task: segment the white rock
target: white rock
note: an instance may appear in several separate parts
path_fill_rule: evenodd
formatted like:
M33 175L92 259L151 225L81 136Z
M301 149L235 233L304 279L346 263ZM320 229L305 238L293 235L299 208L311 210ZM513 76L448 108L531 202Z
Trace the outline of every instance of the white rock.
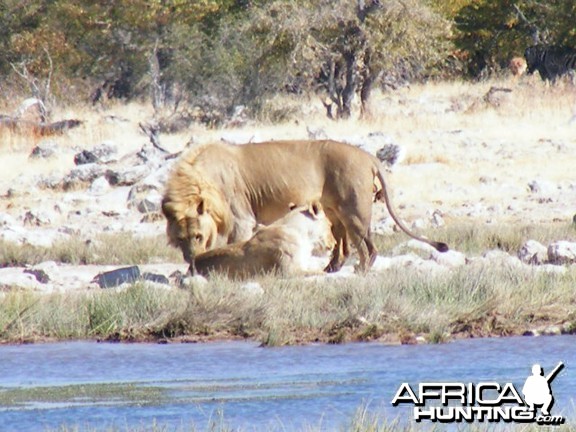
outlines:
M428 222L425 220L421 218L414 220L411 225L411 229L416 231L419 230L424 229L428 227Z
M144 178L150 171L150 167L146 165L139 165L121 169L110 169L106 171L105 175L111 185L116 186L131 186Z
M528 187L531 192L535 194L545 195L549 195L554 193L558 191L558 186L552 182L544 180L534 180L528 183Z
M31 267L31 269L36 270L42 270L47 274L51 281L53 281L61 279L61 273L60 269L58 265L55 261L45 261Z
M432 225L437 228L445 225L445 222L442 216L442 214L439 210L435 210L432 214L431 221Z
M22 268L5 268L0 270L0 289L19 289L32 290L44 292L52 292L53 288L52 284L43 284L37 280L33 274L28 273L24 273Z
M13 226L17 224L16 219L12 216L10 214L4 213L0 213L0 227L5 226Z
M240 289L246 293L252 295L256 296L260 296L264 294L264 291L261 285L257 282L249 282L240 286Z
M571 264L576 262L576 243L567 241L558 241L549 245L547 251L548 255L548 259L550 263L557 264Z
M483 253L482 257L484 261L487 261L491 263L511 266L512 267L522 267L523 265L519 258L516 257L509 254L504 251L500 250L490 250Z
M208 279L201 275L195 275L193 276L186 276L181 280L182 285L186 287L203 286L208 284Z
M91 184L88 190L89 193L95 195L102 195L109 191L111 187L108 181L105 176L101 176L97 178L91 183Z
M0 239L12 243L21 244L19 245L28 244L34 246L47 248L52 246L57 240L63 239L68 237L68 235L56 229L44 228L29 230L23 227L15 225L16 226L7 227L0 230Z
M149 192L143 199L138 202L137 206L137 210L141 213L146 213L160 211L161 207L162 199L162 195L154 191Z
M48 211L40 209L29 209L24 216L23 221L25 225L36 226L43 226L50 225L55 222L57 216L54 211Z
M386 217L372 223L371 231L376 234L383 235L390 235L394 233L395 223L391 218Z
M4 228L0 231L0 239L10 243L22 244L24 237L26 233L26 229L18 225L11 225Z
M25 236L23 240L24 244L29 244L33 246L42 247L48 248L53 246L54 243L64 238L68 237L66 234L62 233L55 229L37 229L39 230L28 231Z
M560 275L564 274L568 271L566 267L564 266L555 265L549 264L545 264L534 267L530 267L536 270L537 272L547 274L556 274Z
M432 259L439 264L444 266L453 268L462 266L466 264L466 257L463 253L453 250L449 250L446 252L439 252L433 249Z
M539 265L544 263L548 258L548 253L546 247L540 243L534 240L528 240L520 249L518 252L518 257L523 263L530 264L534 264Z
M432 246L424 242L415 239L411 239L396 246L392 251L392 255L404 255L408 251L415 251L419 252L428 259L433 256L436 251Z
M378 255L375 261L371 270L372 271L376 271L381 272L387 270L392 266L393 262L392 258L390 257L386 257Z

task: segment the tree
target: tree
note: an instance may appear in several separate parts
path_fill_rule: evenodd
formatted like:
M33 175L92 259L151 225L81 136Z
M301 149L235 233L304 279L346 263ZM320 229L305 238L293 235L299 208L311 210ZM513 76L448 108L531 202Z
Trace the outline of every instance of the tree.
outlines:
M5 0L0 7L0 44L4 49L3 63L0 59L0 72L9 73L11 63L25 68L31 76L45 76L53 64L59 82L66 83L70 80L86 79L93 83L105 81L114 81L116 94L123 97L132 97L139 92L138 86L149 77L151 56L156 57L160 76L169 68L171 61L173 28L178 28L180 35L193 26L204 25L207 30L219 16L237 7L233 0L137 0L93 2L89 0L29 1ZM47 52L52 64L47 61Z
M567 45L572 46L576 45L576 29L572 23L576 12L576 3L571 0L552 0L548 1L522 0L479 0L462 7L455 16L455 26L457 30L455 41L457 47L469 53L469 73L473 76L479 76L483 71L492 70L507 65L512 56L522 54L526 47L538 43Z
M252 53L255 67L247 74L252 89L245 94L254 96L256 92L279 91L284 88L300 91L320 91L327 96L326 106L328 115L335 118L345 118L351 116L351 104L354 96L359 94L364 112L373 86L384 79L391 81L409 80L427 75L431 66L439 61L445 51L449 26L445 20L417 0L360 0L353 2L346 0L276 0L252 9L242 24L239 33L244 35L239 42L251 41L252 46L242 51ZM422 32L424 26L428 31Z
M95 2L87 0L5 0L0 6L0 45L5 51L0 67L0 73L9 73L16 65L30 76L45 77L54 75L56 84L52 89L63 97L72 93L63 90L72 82L79 88L96 87L93 100L105 91L111 96L127 98L148 94L156 107L175 97L177 87L184 89L192 103L211 109L231 112L235 105L245 105L257 113L268 96L283 91L320 93L325 96L328 113L336 119L350 116L354 97L359 96L364 113L373 86L423 78L431 74L446 50L449 24L440 14L427 6L424 0L137 0Z

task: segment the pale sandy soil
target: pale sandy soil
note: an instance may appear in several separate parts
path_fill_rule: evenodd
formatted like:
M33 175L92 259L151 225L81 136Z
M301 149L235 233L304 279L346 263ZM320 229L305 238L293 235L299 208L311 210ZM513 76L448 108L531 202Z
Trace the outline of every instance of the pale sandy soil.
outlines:
M322 105L316 98L295 101L287 98L273 102L275 106L283 104L299 107L301 113L297 119L278 125L249 122L240 127L213 130L197 125L176 135L160 135L162 145L173 152L181 151L191 139L195 145L223 139L235 143L273 139L308 139L312 134L362 145L367 151L374 152L383 144L393 143L403 148L404 158L392 168L388 178L398 212L408 223L420 219L429 220L434 211L439 210L447 224L466 221L482 224L535 224L552 221L571 221L576 209L576 88L563 84L548 88L537 78L526 77L517 82L451 83L419 85L373 96L371 118L336 122L326 119ZM0 132L0 213L11 215L20 223L28 209L49 207L55 203L67 203L71 212L95 204L104 208L123 205L124 195L112 204L110 194L92 195L85 191L58 192L36 188L39 176L62 176L74 167L73 155L83 149L89 149L104 142L110 142L118 147L120 158L134 153L148 143L148 138L138 130L138 122L151 119L152 110L144 105L132 104L126 106L117 105L97 110L82 108L57 112L56 118L80 118L85 124L61 137L39 138ZM58 155L49 159L30 160L30 150L43 139L53 140L59 148ZM93 231L110 229L111 223L98 212L85 214L77 224ZM127 211L119 229L140 224L138 214ZM148 222L142 231L153 234L164 231L164 221ZM508 88L511 92L498 92L487 102L485 97L492 86Z

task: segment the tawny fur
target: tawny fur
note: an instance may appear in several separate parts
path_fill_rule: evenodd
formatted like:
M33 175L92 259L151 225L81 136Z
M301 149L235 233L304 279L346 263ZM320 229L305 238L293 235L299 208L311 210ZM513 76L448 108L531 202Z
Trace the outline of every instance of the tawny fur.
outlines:
M515 57L511 59L509 64L509 68L513 76L513 77L517 78L524 74L525 73L527 69L527 65L526 60L522 57Z
M242 279L256 276L272 272L284 275L294 275L308 272L312 255L316 253L325 254L332 249L335 241L331 233L331 225L324 211L319 203L312 203L308 206L295 207L283 217L270 225L262 227L248 241L235 243L224 247L211 250L196 256L195 263L197 271L202 275L207 276L213 273L223 274L234 279Z
M279 141L243 145L213 144L200 147L183 156L176 164L167 184L162 208L167 220L167 232L171 244L181 248L185 259L194 268L195 255L218 246L249 239L258 223L267 225L286 215L288 202L302 203L319 199L332 225L332 231L336 241L328 271L338 271L350 253L350 244L359 252L359 271L366 272L374 262L377 252L371 238L370 227L375 179L379 188L385 189L384 177L379 159L351 145L328 140L318 141ZM417 237L403 226L387 201L388 209L396 222L410 235L441 249L448 249L445 245ZM386 193L380 193L378 197L387 197Z

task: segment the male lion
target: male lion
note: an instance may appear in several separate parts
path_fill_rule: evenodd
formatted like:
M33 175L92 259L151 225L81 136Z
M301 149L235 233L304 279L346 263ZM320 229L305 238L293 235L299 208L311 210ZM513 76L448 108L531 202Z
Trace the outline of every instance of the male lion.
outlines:
M290 206L290 212L270 225L262 227L248 241L236 243L208 251L196 256L195 261L195 266L198 273L205 276L213 272L224 274L231 278L240 279L257 276L264 273L277 272L283 275L291 275L305 272L311 270L310 263L313 253L326 253L331 250L335 242L331 232L331 225L319 202L314 202L307 205L298 207L294 205Z
M370 232L371 208L374 197L384 200L391 215L400 228L413 238L428 243L440 251L448 250L447 245L420 237L409 231L395 214L389 201L381 165L377 158L354 146L329 140L316 141L281 141L241 145L213 144L200 147L184 155L176 164L169 177L162 203L162 210L167 219L167 233L171 244L180 248L186 261L190 264L189 273L194 274L195 255L218 246L250 239L257 223L267 225L282 217L288 211L286 204L291 202L302 203L319 199L332 225L332 232L336 241L330 262L325 270L329 272L339 271L350 252L350 243L357 249L359 257L358 271L365 272L372 266L377 254Z

